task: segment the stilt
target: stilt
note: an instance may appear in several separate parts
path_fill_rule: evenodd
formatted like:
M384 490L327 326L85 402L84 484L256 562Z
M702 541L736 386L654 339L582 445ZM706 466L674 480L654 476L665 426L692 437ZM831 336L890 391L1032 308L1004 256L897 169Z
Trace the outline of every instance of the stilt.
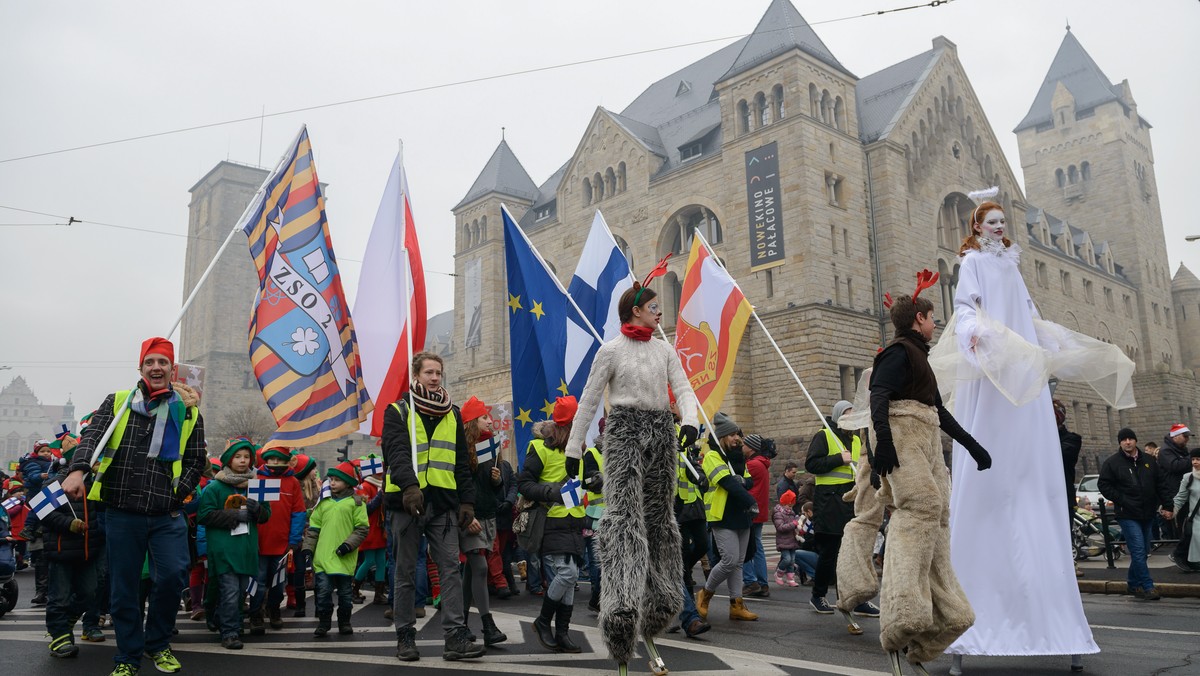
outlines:
M656 676L664 676L669 673L664 661L659 654L655 645L653 637L645 635L644 639L650 659L649 663L649 667L652 673Z
M863 630L850 612L842 610L841 612L847 622L847 629L850 634L855 635L863 635Z
M628 667L627 663L619 663L618 668L618 676L628 676Z
M952 657L952 662L949 674L952 676L962 676L963 672L962 665L963 658L961 654L954 654Z
M892 676L903 676L901 668L902 658L899 651L889 651L888 653L889 665L891 669Z
M1083 665L1082 654L1071 655L1071 661L1070 670L1073 672L1081 672L1084 670Z
M911 666L916 676L930 676L928 671L925 669L921 663L912 663Z

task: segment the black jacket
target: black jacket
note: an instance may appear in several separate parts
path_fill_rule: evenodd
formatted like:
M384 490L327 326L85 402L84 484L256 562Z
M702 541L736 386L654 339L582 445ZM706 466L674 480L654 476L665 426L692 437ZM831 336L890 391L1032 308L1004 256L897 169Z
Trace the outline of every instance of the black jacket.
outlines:
M816 533L842 535L846 524L854 517L853 503L844 502L842 498L854 485L854 481L842 484L828 485L815 485L813 497L813 528ZM805 462L806 471L814 475L825 474L844 465L839 454L829 455L829 450L824 429L816 433L810 444ZM852 447L854 435L836 427L831 420L827 419L848 452Z
M1168 477L1158 466L1156 458L1139 449L1136 459L1131 459L1119 449L1115 454L1106 459L1101 467L1098 484L1101 494L1115 504L1115 514L1118 519L1152 520L1159 509L1173 510L1173 499L1179 483L1172 486Z
M1184 475L1192 471L1189 448L1177 446L1169 436L1165 436L1157 458L1160 469L1172 480L1177 489Z
M402 491L409 485L420 485L412 467L412 455L408 421L408 401L401 401L400 406L404 413L400 413L390 404L385 412L382 436L382 446L385 462L385 469L392 481L400 490L386 493L385 504L390 509L403 510ZM475 480L470 470L468 454L475 451L467 448L460 411L455 405L451 412L455 419L457 429L455 470L456 492L427 484L424 490L426 512L433 515L448 511L457 511L460 504L475 504ZM418 422L423 425L430 438L441 418L418 413Z
M499 501L496 518L498 531L511 531L514 517L513 509L517 499L517 489L515 473L510 463L506 460L500 459L498 463L501 470L501 486L497 488Z
M1076 490L1075 471L1082 445L1082 437L1078 434L1070 431L1063 425L1058 427L1058 432L1063 462L1067 493L1068 509L1074 509L1076 502Z
M49 561L59 563L78 563L97 560L105 550L104 507L103 502L86 500L70 500L68 504L60 507L40 521L43 531L43 549ZM72 533L69 527L76 518L85 522L86 528L83 533ZM88 480L84 489L90 489L92 481Z
M567 516L546 519L543 537L539 553L544 555L559 554L569 554L582 557L584 546L582 531L584 526L584 517ZM550 505L563 503L560 491L564 482L543 482L541 478L544 468L542 461L538 454L533 451L526 453L523 469L517 475L517 486L520 494L531 500ZM550 453L562 453L561 450L546 449Z
M730 468L730 475L725 476L716 483L727 492L727 501L721 520L708 522L710 526L734 530L744 530L752 527L753 514L747 510L758 503L748 489L753 486L753 479L744 475L746 468L746 460L741 448L737 450L723 449L721 453ZM708 441L710 454L717 452L718 443L711 435Z

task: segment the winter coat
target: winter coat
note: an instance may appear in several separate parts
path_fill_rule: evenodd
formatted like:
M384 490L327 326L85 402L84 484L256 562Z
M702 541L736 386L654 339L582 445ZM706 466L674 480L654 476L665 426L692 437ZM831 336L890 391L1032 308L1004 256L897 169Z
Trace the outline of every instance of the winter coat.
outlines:
M1068 502L1068 508L1073 508L1076 504L1076 489L1075 472L1082 444L1082 438L1079 434L1069 431L1064 424L1057 427L1062 455Z
M105 548L104 513L103 502L86 500L70 500L68 504L58 508L40 521L43 532L43 551L49 561L59 563L76 563L94 561L101 556ZM75 519L83 521L86 527L83 533L73 533L70 528ZM91 481L87 481L87 488L90 488Z
M772 518L776 532L775 537L776 548L780 551L799 549L799 543L796 536L796 532L799 525L799 519L789 505L776 504L772 514Z
M753 477L747 478L743 476L747 464L742 451L725 451L724 456L730 468L730 474L720 479L716 484L727 492L727 502L722 519L709 522L710 528L723 528L731 530L742 530L751 528L752 520L749 510L757 501L750 492L755 483ZM710 436L708 453L717 452L712 448L717 442ZM709 490L715 490L711 485Z
M1177 487L1179 482L1184 476L1192 471L1189 448L1177 446L1168 435L1160 446L1157 459L1160 470L1166 474L1173 487Z
M782 476L776 484L776 501L786 492L790 490L796 495L799 496L800 492L800 487L794 479L789 479L785 476Z
M382 434L382 445L385 462L385 469L399 491L385 492L385 503L389 509L403 510L402 496L403 490L410 485L420 485L413 468L410 433L408 418L409 408L406 400L399 403L400 413L395 406L388 405L384 413L384 424ZM469 466L469 454L475 452L473 448L467 448L460 411L457 406L453 406L448 415L453 416L456 427L456 455L454 471L456 490L451 490L428 484L423 490L425 510L429 515L437 515L447 511L457 513L460 504L475 504L475 486ZM431 440L442 418L418 412L416 423L422 425Z
M280 480L280 499L271 503L270 519L258 526L258 549L260 555L278 557L286 553L290 547L299 546L302 540L307 514L301 485L289 468L283 475L273 474L264 467L258 470L257 476L261 479L275 478Z
M387 546L386 527L384 520L383 495L381 488L369 480L365 480L356 487L355 492L365 500L367 509L369 526L367 535L360 546L360 551L367 551L381 549ZM374 475L380 477L383 475Z
M476 518L482 522L482 520L495 518L501 498L500 493L502 489L503 477L501 477L501 485L492 484L491 471L495 464L494 460L478 463L474 474L475 496L474 512Z
M26 495L31 497L41 490L45 484L53 481L55 471L59 464L57 458L44 459L33 452L21 459L19 466L26 491Z
M1178 519L1186 519L1191 516L1192 527L1190 542L1186 559L1193 564L1200 564L1200 511L1195 510L1200 500L1200 480L1191 472L1183 477L1173 501L1173 509Z
M769 475L770 459L756 453L746 461L746 468L749 472L753 481L749 489L750 493L756 500L759 510L758 514L753 516L752 523L757 524L766 523L770 518L770 504L769 500L770 482Z
M1159 468L1155 457L1139 450L1135 459L1131 459L1123 451L1119 450L1104 461L1099 474L1098 485L1101 494L1115 504L1115 514L1118 519L1149 520L1154 518L1159 508L1171 510L1178 481L1169 479Z
M365 539L369 531L369 521L365 501L349 489L342 493L320 500L313 510L303 544L304 550L313 551L313 567L315 572L342 575L353 575L357 562L357 549ZM348 544L350 551L342 556L338 556L336 549L343 544Z
M497 488L499 501L496 517L498 531L511 531L514 518L514 507L517 500L517 488L516 475L510 463L506 460L498 460L501 471L501 486Z
M554 518L546 517L543 537L539 553L543 555L562 554L569 554L581 557L584 550L583 527L585 518L568 515ZM562 504L561 482L540 482L544 467L540 456L532 450L526 454L523 468L517 475L518 492L529 499L543 503L555 503ZM546 449L551 453L562 453L562 451Z
M233 495L246 496L246 488L237 488L219 480L210 481L201 495L197 521L205 527L209 579L225 573L232 573L240 575L257 575L259 567L258 527L270 519L271 513L270 503L258 503L257 520L253 519L247 522L248 533L233 536L232 531L241 523L238 519L239 509L225 507L227 499Z
M842 484L826 485L815 485L813 496L813 520L815 531L819 533L842 535L846 524L854 517L853 504L843 501L843 496L854 487L854 481ZM844 465L839 455L829 455L825 431L822 429L815 434L809 448L805 463L806 470L813 475L825 474ZM854 434L839 429L829 420L830 426L837 433L846 449L851 449ZM804 505L797 499L797 505Z

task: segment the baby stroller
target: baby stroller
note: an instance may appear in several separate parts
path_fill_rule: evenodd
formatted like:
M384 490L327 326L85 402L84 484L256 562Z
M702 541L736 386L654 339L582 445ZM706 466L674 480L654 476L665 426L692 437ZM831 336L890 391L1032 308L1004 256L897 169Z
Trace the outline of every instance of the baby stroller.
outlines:
M1072 541L1075 561L1082 561L1092 557L1103 556L1105 544L1100 519L1089 511L1078 508L1072 511ZM1120 538L1120 534L1110 527L1110 537L1113 543L1113 559L1120 558L1122 551L1117 542Z
M9 518L5 510L0 508L0 618L17 605L19 591L15 576L16 567L13 543L8 539L11 534L11 526Z

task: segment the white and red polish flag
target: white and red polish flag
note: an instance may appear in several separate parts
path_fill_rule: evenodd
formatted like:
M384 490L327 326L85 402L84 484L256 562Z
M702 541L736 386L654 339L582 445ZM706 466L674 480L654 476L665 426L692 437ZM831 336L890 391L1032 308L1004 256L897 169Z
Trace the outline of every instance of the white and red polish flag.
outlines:
M368 424L364 423L360 432L378 437L382 434L384 412L391 403L398 400L409 390L409 356L424 349L427 317L425 279L401 149L397 154L374 221L364 257L353 313L361 360L363 380L376 406Z

